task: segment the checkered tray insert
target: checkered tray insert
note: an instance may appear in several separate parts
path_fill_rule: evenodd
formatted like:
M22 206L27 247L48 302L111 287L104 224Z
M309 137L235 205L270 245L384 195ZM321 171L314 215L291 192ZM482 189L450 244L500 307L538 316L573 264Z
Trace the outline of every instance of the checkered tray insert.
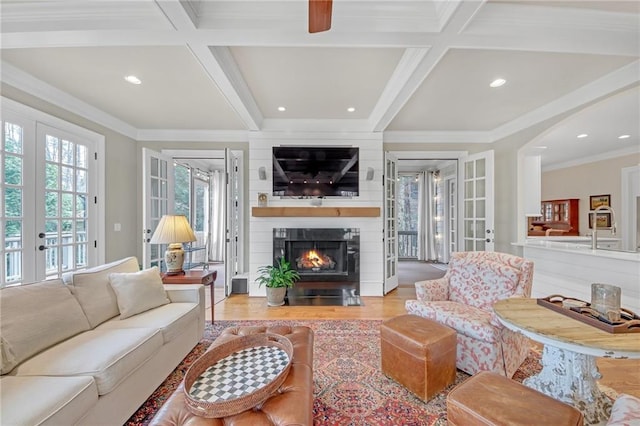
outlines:
M288 354L280 348L272 346L256 346L236 352L220 360L202 373L194 382L189 391L189 395L195 399L214 403L233 400L255 392L272 382L289 364Z

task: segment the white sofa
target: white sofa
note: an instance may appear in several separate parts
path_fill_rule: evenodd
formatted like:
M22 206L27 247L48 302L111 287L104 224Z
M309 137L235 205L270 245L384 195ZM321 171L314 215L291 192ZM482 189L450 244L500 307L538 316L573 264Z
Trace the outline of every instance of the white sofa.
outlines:
M1 348L0 405L0 422L3 426L18 425L121 425L126 421L202 338L205 324L204 287L200 285L163 285L157 268L140 271L136 257L130 257L106 265L71 274L60 279L0 289L0 336Z

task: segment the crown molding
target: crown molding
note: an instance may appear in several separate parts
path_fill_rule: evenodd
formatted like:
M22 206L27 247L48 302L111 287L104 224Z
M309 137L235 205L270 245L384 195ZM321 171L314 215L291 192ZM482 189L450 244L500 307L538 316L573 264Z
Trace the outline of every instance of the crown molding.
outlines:
M326 131L322 132L305 130L298 131L282 130L253 131L249 133L249 137L250 143L258 143L262 141L270 141L275 140L291 142L318 140L326 141L330 140L335 141L353 141L358 140L362 141L369 140L378 140L382 141L382 134L378 132L364 131L342 132L333 130L335 131Z
M230 130L226 131L206 130L163 129L159 130L153 129L141 129L137 131L136 140L141 141L169 141L192 142L248 142L248 132L243 130Z
M403 143L478 143L478 144L495 142L495 140L490 132L479 131L475 132L469 131L384 131L384 143L394 144Z
M578 158L565 162L550 164L542 167L542 172L552 171L565 168L572 167L599 161L606 160L629 155L640 155L640 149L637 147L631 147L612 151L591 156Z
M309 131L316 132L338 132L342 133L361 132L372 132L369 123L366 119L264 119L260 130L264 131L301 132Z

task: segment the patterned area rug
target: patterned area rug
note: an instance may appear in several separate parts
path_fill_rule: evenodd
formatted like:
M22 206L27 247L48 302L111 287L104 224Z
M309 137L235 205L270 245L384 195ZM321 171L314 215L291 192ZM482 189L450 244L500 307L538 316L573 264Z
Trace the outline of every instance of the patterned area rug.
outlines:
M161 406L179 385L191 364L200 356L223 329L231 326L264 325L268 324L305 325L313 329L315 334L314 355L314 425L422 425L435 426L446 425L446 394L455 384L446 389L426 403L415 397L403 387L382 374L380 370L379 332L380 320L337 320L279 321L219 321L214 325L207 324L204 338L128 421L126 425L147 425ZM520 381L540 370L539 353L532 351L527 359L516 373L514 379ZM455 383L459 383L470 376L465 373L458 371Z

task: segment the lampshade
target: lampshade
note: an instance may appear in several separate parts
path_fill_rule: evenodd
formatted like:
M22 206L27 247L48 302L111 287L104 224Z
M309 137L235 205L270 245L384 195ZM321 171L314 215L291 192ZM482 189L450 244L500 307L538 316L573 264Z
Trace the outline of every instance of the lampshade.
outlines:
M150 241L153 244L169 244L165 253L165 261L167 269L166 273L169 275L183 274L184 254L182 243L196 241L196 237L187 220L184 215L164 215L161 219Z
M185 216L183 215L163 215L151 238L150 243L155 244L164 244L190 242L196 241L197 239Z

